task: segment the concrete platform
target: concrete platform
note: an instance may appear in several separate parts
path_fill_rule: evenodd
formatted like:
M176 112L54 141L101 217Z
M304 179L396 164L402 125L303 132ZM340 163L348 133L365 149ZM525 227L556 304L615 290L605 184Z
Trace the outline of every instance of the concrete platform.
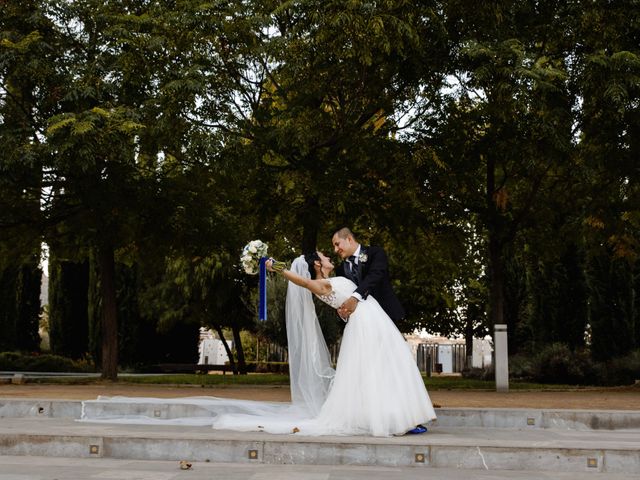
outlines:
M461 469L465 470L627 474L640 474L640 411L593 411L510 409L438 409L438 423L430 427L427 434L386 438L325 436L273 435L261 432L245 433L215 430L207 426L130 425L77 422L83 405L78 401L15 399L0 399L0 456L26 456L155 461L180 461L250 465L348 466L413 469ZM93 413L110 415L120 409L162 418L202 414L198 407L179 400L163 401L151 399L148 403L132 405L85 402L84 408L96 409Z
M640 430L610 431L590 431L543 429L494 429L486 428L434 427L426 434L387 438L357 437L300 437L296 435L278 435L217 431L207 427L182 427L98 424L77 422L73 419L31 417L0 419L0 455L19 455L82 458L104 458L138 460L187 460L200 462L284 465L339 465L496 470L519 470L565 472L640 473Z
M315 466L216 463L194 462L189 470L181 470L177 461L149 461L106 459L77 459L42 457L0 456L0 480L80 480L97 479L158 480L328 480L428 480L573 480L577 478L593 480L639 480L640 475L602 473L578 474L574 473L523 471L500 471L445 469L421 469L398 467L342 466L325 465Z
M435 408L438 416L437 424L444 427L520 428L527 429L543 428L585 430L615 430L640 429L640 410L583 410L504 408ZM80 401L68 400L0 399L0 417L80 418L84 404L85 412L90 413L94 416L109 415L130 415L134 413L152 418L207 417L211 412L184 401L187 399L167 399L134 404L124 403L118 404L101 402L97 400Z
M553 409L443 408L437 408L436 412L438 416L437 425L445 427L471 427L537 429L612 430L640 429L640 411L618 410L577 410ZM80 418L83 408L94 417L131 414L134 407L136 414L154 418L169 419L183 417L205 417L211 415L209 411L187 402L188 397L151 401L133 405L125 403L119 404L103 402L96 400L81 401L69 400L0 399L0 418L38 417L43 418Z

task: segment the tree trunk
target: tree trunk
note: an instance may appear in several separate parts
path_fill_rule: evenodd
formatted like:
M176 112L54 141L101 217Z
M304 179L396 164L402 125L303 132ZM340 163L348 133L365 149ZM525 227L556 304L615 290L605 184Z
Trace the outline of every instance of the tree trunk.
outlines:
M100 288L102 299L102 365L101 378L111 380L117 380L118 368L118 335L116 293L115 282L115 262L113 245L105 244L100 247L98 252L100 269Z
M474 329L473 327L475 319L467 318L465 328L465 363L466 361L465 369L472 369L473 349Z
M491 237L496 235L490 233L489 246L489 259L490 281L490 296L489 300L490 306L490 325L504 324L504 269L501 246L497 240Z
M495 160L492 155L486 155L486 199L489 260L490 289L489 298L489 317L490 325L504 324L504 279L503 246L500 235L501 215L496 196L498 192L496 188L495 168Z
M238 361L238 373L245 375L247 374L247 370L245 358L242 344L240 334L240 329L236 326L232 326L232 331L236 350Z
M233 354L226 340L222 329L220 325L216 324L215 323L214 328L218 334L222 342L228 357L230 365L233 371L234 375L237 374L238 370L234 358Z

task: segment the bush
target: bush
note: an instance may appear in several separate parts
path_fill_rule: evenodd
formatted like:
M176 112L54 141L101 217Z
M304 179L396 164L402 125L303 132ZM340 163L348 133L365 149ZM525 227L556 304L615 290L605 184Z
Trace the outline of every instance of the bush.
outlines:
M24 357L22 354L14 352L2 352L0 355L0 370L4 371L7 370L15 370L24 371Z
M510 378L515 379L543 383L556 383L590 385L630 385L640 378L640 350L635 351L623 357L616 358L604 363L597 363L592 360L588 351L581 351L573 352L564 344L555 343L546 347L535 355L531 356L521 355L510 357L509 364Z
M599 383L599 376L597 373L597 368L587 351L580 351L572 352L566 344L559 343L555 343L545 347L532 358L531 369L531 379L538 382L543 383L578 384L595 384Z
M625 356L616 358L611 360L602 366L601 376L603 385L627 385L634 384L635 380L640 380L640 350L636 350Z
M269 373L289 375L289 367L287 362L247 362L248 370L257 373Z
M473 368L465 369L461 372L463 378L473 379L478 380L485 380L487 381L495 379L495 373L493 367L494 366L490 366L486 368L471 367Z
M86 373L95 371L95 366L89 361L75 361L68 358L57 355L47 354L42 355L34 354L24 354L13 352L4 352L0 354L0 370L7 371L22 371L45 372L77 372Z
M532 356L522 355L515 355L509 358L509 375L511 379L514 379L526 381L533 381L534 360Z

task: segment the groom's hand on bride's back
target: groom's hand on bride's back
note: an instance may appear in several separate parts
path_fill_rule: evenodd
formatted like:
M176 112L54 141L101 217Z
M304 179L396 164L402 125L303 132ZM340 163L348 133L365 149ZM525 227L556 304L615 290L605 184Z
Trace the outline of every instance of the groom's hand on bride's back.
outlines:
M344 320L348 319L353 312L354 312L357 307L358 301L355 297L349 297L338 309L338 313L340 317Z

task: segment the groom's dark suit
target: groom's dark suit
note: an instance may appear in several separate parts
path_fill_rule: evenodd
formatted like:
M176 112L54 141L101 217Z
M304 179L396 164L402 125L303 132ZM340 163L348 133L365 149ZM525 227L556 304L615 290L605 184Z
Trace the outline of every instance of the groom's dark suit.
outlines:
M347 262L343 262L336 268L336 275L345 277L351 279L357 286L356 292L360 294L363 299L366 299L368 295L372 295L378 302L393 321L396 322L402 319L405 315L405 311L403 307L392 289L389 273L387 256L385 252L382 248L374 246L367 247L361 246L358 265L356 269L356 275L352 274Z

